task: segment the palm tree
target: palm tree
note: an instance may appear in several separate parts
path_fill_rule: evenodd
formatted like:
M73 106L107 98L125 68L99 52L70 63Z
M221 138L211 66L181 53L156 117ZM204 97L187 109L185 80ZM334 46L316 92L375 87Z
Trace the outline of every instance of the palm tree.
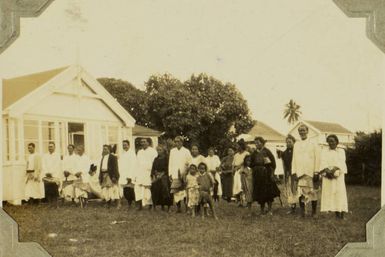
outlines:
M293 124L297 121L298 121L301 114L302 114L300 110L299 110L301 106L297 104L291 99L290 99L289 103L285 105L286 108L283 113L284 115L284 119L288 119L287 120L289 124Z

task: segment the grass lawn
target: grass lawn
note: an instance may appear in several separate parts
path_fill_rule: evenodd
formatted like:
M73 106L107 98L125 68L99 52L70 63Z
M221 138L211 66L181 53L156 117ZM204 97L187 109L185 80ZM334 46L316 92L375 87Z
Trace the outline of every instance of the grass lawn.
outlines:
M92 203L85 209L69 206L62 206L57 209L46 205L34 206L5 206L4 209L19 223L20 241L36 241L55 257L80 256L94 257L99 256L264 256L268 257L275 256L279 257L290 256L322 256L326 257L335 256L340 249L348 242L365 241L365 223L380 209L380 188L373 188L357 186L349 186L348 191L350 213L346 215L346 220L336 220L333 214L321 214L316 220L309 218L302 219L295 215L286 214L288 209L280 207L279 200L274 201L274 216L262 216L246 217L247 209L239 208L233 203L221 202L217 208L219 220L215 221L211 216L202 221L200 217L193 219L185 214L167 213L157 210L156 212L127 210L126 206L120 210L112 209L107 209L99 203ZM56 233L57 237L48 237L49 233Z

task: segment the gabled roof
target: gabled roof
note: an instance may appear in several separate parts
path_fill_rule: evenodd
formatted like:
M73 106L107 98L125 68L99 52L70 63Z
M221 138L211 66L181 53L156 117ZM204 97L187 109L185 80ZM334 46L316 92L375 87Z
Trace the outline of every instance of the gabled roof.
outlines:
M3 79L3 87L2 91L3 95L3 102L2 106L4 110L6 108L20 99L24 96L28 94L41 86L50 80L69 67L70 66L59 68L42 72L36 73L8 79Z
M132 132L133 136L155 136L157 137L163 134L163 132L162 132L139 125L135 125L133 128Z
M79 65L70 66L32 74L15 78L3 80L3 115L16 116L20 115L30 108L39 103L39 101L52 94L62 93L60 88L65 86L76 78L79 82L79 85L86 85L93 92L92 96L101 101L127 126L132 127L135 125L135 120L126 109L124 109L108 91L91 75Z
M347 134L353 134L353 133L341 125L337 123L326 122L316 121L308 121L304 121L309 124L323 133L328 133Z
M272 128L266 124L260 121L254 120L254 125L251 129L247 134L251 137L252 141L256 136L260 136L264 138L265 140L270 141L285 141L285 136L279 132Z

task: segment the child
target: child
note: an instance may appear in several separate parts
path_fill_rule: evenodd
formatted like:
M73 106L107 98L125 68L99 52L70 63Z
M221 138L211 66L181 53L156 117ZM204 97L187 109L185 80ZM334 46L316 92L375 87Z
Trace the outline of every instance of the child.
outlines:
M199 187L197 178L198 178L197 170L197 166L193 164L192 163L189 167L189 172L186 177L186 186L188 198L188 202L187 204L188 208L190 208L192 213L192 217L195 217L196 209L197 205L198 206L200 194L199 196Z
M198 167L199 173L199 175L197 179L199 186L199 204L204 206L204 211L202 213L202 219L204 219L204 213L207 213L207 208L203 204L208 203L215 219L218 219L215 212L214 203L213 199L211 195L211 192L215 183L215 181L211 174L207 172L207 166L204 162L200 163Z
M219 200L222 196L222 187L220 175L220 167L221 163L219 158L215 153L214 148L210 147L208 150L208 155L205 160L207 164L207 168L213 177L215 181L215 185L214 185L212 194L213 196L214 201L219 202Z
M251 208L253 200L253 178L252 169L250 168L251 160L250 156L248 154L244 159L243 167L240 170L241 180L242 192L243 196L247 203L247 206L251 213Z

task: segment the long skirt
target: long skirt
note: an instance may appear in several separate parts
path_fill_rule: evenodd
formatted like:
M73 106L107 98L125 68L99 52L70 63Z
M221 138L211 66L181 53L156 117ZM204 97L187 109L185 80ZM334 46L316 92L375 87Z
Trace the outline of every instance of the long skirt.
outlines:
M152 205L153 204L152 199L151 190L151 186L144 185L140 184L135 184L134 190L135 196L135 200L138 201L142 201L142 206Z
M302 198L300 200L306 204L311 201L317 201L318 197L318 189L315 189L314 187L313 178L309 176L306 175L299 179L298 184L298 192L297 196Z
M171 184L171 188L170 193L173 194L174 202L177 203L184 200L185 199L187 195L186 196L186 191L183 185L183 183L181 179L177 178L175 180L174 178Z
M79 198L88 198L88 193L91 193L92 191L89 183L84 183L82 179L81 178L73 182L74 192L74 197L76 202Z
M118 184L112 182L112 181L108 173L104 173L103 176L101 186L101 191L102 199L104 199L106 201L115 200L120 199L119 186Z
M218 172L212 172L211 174L213 175L215 182L212 192L213 197L216 199L217 199L222 196L222 185L220 176Z
M172 204L172 197L170 191L170 184L169 179L167 175L163 175L152 183L151 190L152 198L154 206L155 205L164 205L171 206Z
M124 185L122 186L123 194L123 195L129 204L131 204L134 200L135 202L135 195L134 186L132 185Z
M298 195L297 188L297 184L292 175L289 175L284 177L284 185L283 192L282 192L289 205L296 204L298 201Z
M48 200L54 200L58 198L59 196L60 182L58 179L54 178L45 178L47 177L43 178L45 194L45 198Z
M251 176L246 176L245 174L241 174L241 179L242 189L245 199L247 203L252 203L253 201L253 177Z
M233 186L232 192L234 196L235 196L241 193L242 191L242 187L240 171L239 168L235 173L234 175Z
M230 200L233 195L232 191L233 187L233 174L231 173L224 173L226 174L222 174L222 183L223 193L223 197Z
M258 166L253 168L253 200L258 202L260 204L264 204L273 201L276 196L277 198L280 194L280 192L275 182L272 178L272 175L270 170L269 170L264 166Z
M63 181L62 184L61 196L66 200L70 201L75 198L75 194L73 185L74 181Z
M41 199L45 197L44 187L44 183L41 181L35 181L34 178L33 174L29 173L27 176L25 190L25 199L27 200L31 198L36 199Z
M323 178L322 184L321 205L321 211L324 212L330 211L335 212L348 212L348 206L346 188L344 178L344 174L341 175L334 179Z

